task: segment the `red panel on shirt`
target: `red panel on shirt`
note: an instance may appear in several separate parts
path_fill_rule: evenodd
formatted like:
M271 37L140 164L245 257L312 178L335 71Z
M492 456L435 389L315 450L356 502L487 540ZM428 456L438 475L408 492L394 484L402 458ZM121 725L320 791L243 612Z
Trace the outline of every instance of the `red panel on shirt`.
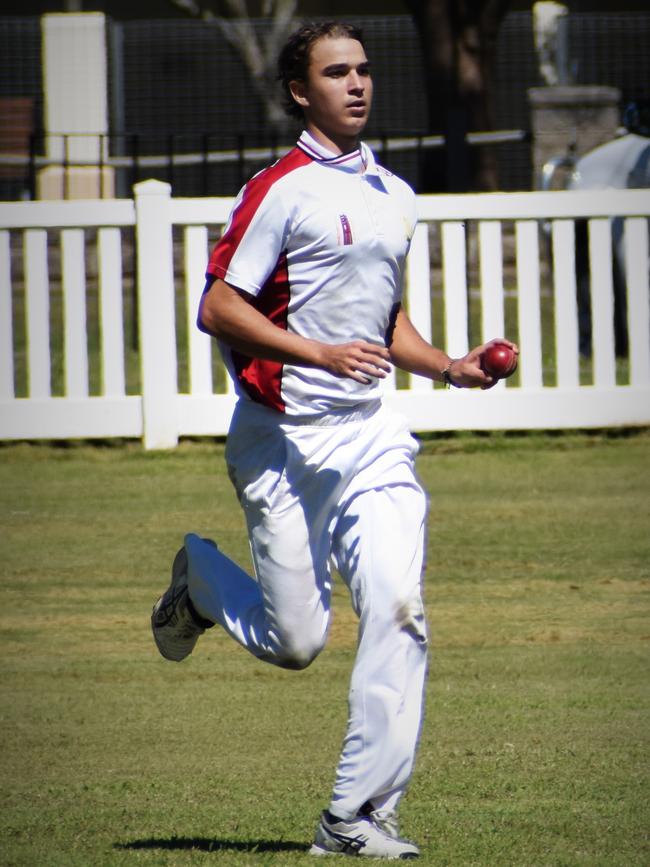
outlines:
M207 269L208 274L225 279L232 258L253 217L273 183L292 171L312 162L312 158L296 147L280 160L251 179L246 185L241 200L234 211L227 230L214 248ZM232 350L232 357L235 370L239 382L253 400L282 412L286 411L281 392L283 363L275 361L253 358ZM273 270L257 296L245 295L251 304L277 326L286 330L290 292L286 254L282 252Z
M272 184L290 172L312 162L312 158L296 147L273 165L264 170L250 180L245 187L242 198L235 210L227 230L214 248L207 269L208 273L224 280L231 260L243 235Z
M277 361L253 358L232 350L233 363L238 380L253 400L281 412L286 411L281 392L283 364ZM290 294L286 255L283 252L274 271L263 287L259 295L251 299L250 303L278 327L286 330L289 298Z

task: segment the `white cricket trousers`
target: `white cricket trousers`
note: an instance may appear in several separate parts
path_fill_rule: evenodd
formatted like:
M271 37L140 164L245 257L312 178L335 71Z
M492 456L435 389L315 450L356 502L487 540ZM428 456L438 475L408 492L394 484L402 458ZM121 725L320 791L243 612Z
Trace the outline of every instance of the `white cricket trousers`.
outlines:
M426 630L420 588L424 545L425 495L413 472L417 446L403 418L390 412L379 403L318 417L317 423L287 422L285 416L248 401L239 401L225 447L228 468L246 517L255 572L255 580L224 554L192 533L187 538L189 595L200 615L217 623L256 657L282 667L300 669L309 665L325 645L329 625L332 563L348 586L359 621L358 647L350 686L348 723L329 810L343 819L351 819L368 800L375 809L395 809L411 775L421 721L427 650Z

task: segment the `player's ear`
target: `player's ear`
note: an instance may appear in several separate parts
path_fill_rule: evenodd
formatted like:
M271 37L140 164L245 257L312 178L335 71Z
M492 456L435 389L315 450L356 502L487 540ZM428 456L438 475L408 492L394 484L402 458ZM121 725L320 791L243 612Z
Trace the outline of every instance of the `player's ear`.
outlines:
M306 93L306 82L302 80L293 80L289 82L289 89L293 98L298 105L302 108L308 107L309 103Z

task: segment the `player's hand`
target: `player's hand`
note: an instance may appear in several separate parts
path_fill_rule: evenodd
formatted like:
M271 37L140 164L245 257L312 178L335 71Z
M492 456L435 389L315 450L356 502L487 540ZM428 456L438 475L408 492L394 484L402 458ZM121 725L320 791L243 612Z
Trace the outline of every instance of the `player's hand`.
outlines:
M323 359L322 366L327 370L337 376L350 378L363 384L369 384L374 379L382 379L390 372L391 368L389 351L385 346L373 344L362 340L357 340L346 344L330 345L323 345Z
M473 349L465 356L453 361L450 373L454 385L463 388L479 387L483 389L488 389L494 386L500 380L485 373L481 366L481 356L487 347L494 344L507 344L518 356L519 352L518 346L505 338L495 338Z

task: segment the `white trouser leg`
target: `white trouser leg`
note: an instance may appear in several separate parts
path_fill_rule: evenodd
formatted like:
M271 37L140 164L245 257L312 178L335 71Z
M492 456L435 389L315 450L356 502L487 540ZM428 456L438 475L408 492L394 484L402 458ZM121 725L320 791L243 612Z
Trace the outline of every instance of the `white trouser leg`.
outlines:
M305 500L294 493L294 485L288 481L287 452L284 434L274 420L256 423L254 416L239 425L236 418L230 435L227 456L230 472L246 517L257 581L214 547L193 535L186 537L189 594L199 615L222 625L230 635L258 658L286 668L305 668L325 644L329 620L331 585L329 567L329 537L323 523L323 509L306 512ZM327 493L323 491L322 502L327 502Z
M423 548L425 497L414 475L413 461L417 448L403 420L383 410L327 427L281 424L255 407L244 407L233 422L226 455L231 476L246 516L257 580L253 580L228 558L194 536L187 537L189 597L201 615L220 624L255 656L286 668L305 668L325 643L329 619L330 591L329 559L332 554L352 596L353 605L360 618L358 651L350 691L350 717L334 790L332 810L343 818L351 818L367 799L377 808L395 807L411 774L419 730L426 659L426 638L420 588Z
M368 799L376 809L394 809L411 775L420 727L426 666L426 631L420 588L424 540L425 497L415 482L412 486L399 485L368 491L355 498L339 521L339 531L335 537L336 562L350 588L353 604L360 618L358 651L351 682L349 719L330 809L343 819L352 818Z

